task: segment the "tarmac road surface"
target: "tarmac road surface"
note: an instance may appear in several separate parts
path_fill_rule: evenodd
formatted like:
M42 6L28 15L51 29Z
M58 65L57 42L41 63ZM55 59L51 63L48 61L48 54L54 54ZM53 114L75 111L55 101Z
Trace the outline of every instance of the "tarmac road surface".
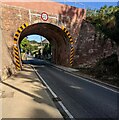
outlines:
M45 62L45 61L34 59L32 59L28 61L28 62L33 65L40 75L50 87L62 101L65 106L70 112L73 116L75 118L89 118L92 120L96 118L104 119L105 117L107 120L112 119L117 119L119 108L119 93L115 91L109 89L105 89L105 88L92 83L82 78L83 79L70 75L63 71L53 67Z

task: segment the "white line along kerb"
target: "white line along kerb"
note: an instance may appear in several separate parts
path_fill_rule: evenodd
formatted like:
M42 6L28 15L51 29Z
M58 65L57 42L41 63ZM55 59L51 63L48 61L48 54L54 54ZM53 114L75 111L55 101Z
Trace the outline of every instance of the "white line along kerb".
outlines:
M35 70L34 66L31 65L36 73L42 81L46 86L53 96L55 98L57 98L57 96L48 85L43 79L36 69ZM72 115L63 104L61 101L58 101L59 104L66 113L67 114L69 118L73 118L74 120L74 117Z
M119 93L119 92L110 88L100 84L95 82L94 80L94 82L87 79L73 74L66 71L64 72L70 75L84 80L91 83L103 88L104 88L113 92L118 93ZM100 81L100 83L101 83L101 82Z

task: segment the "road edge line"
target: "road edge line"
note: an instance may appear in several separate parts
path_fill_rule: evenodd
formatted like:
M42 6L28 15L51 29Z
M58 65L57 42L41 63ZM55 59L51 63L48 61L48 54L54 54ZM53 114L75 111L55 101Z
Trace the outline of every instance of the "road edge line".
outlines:
M75 77L82 79L86 81L116 93L119 93L118 91L114 90L112 88L109 88L110 86L107 86L105 85L105 86L104 85L101 85L101 83L99 83L98 81L91 81L91 80L88 80L88 78L84 78L74 74L70 73L66 71L65 73L69 74ZM103 84L103 83L102 84Z
M63 71L66 73L78 78L83 79L84 79L84 80L96 85L104 88L116 93L119 93L118 89L119 91L119 88L118 87L111 85L107 83L102 82L97 80L85 77L77 75L77 74L70 72L58 67L55 65L50 65L53 67ZM89 79L89 80L88 81L88 79ZM114 91L114 89L115 89L115 90Z
M41 76L38 72L34 67L35 66L29 65L32 67L36 74L41 80L50 92L54 98L58 98L58 97L54 92L48 85ZM75 120L73 116L69 111L64 105L61 101L57 101L67 115L68 117L74 120Z

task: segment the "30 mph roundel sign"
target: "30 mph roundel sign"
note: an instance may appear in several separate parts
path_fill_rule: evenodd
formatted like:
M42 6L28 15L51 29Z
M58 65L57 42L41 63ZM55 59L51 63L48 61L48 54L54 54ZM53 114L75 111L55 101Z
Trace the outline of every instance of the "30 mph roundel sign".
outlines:
M41 19L44 21L47 21L48 19L48 14L45 12L44 11L41 15Z

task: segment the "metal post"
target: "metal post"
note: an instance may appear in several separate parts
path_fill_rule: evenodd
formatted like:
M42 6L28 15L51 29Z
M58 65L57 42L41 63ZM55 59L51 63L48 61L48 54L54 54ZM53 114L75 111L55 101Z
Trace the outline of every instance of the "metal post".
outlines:
M31 10L29 8L29 19L31 25Z
M42 45L42 35L41 37L41 47Z

